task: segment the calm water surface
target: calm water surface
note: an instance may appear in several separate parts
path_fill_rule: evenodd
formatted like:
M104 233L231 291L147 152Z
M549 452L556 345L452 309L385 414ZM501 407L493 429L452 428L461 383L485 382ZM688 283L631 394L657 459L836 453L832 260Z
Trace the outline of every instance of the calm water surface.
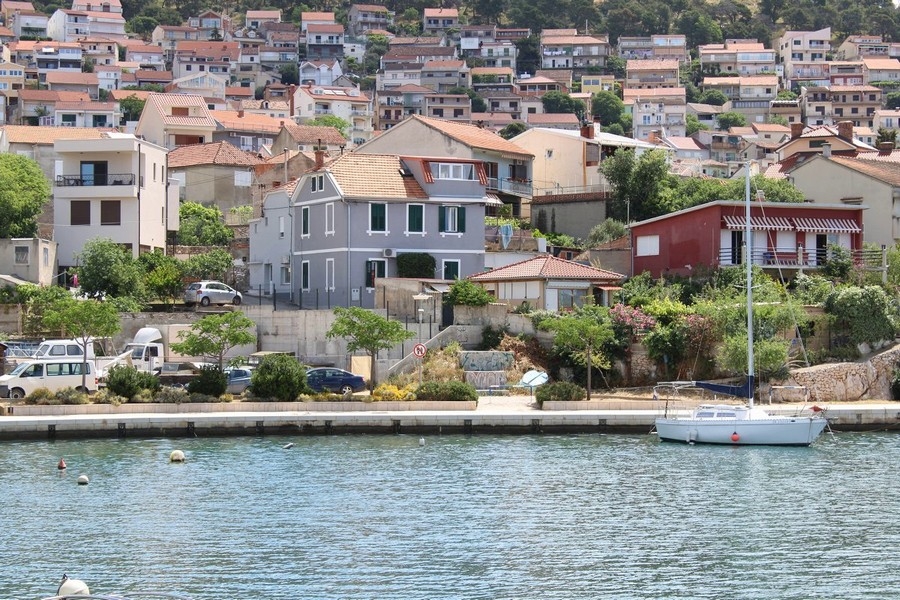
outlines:
M807 449L661 445L651 436L432 436L420 447L418 436L290 437L9 442L0 444L0 599L27 600L53 594L62 572L87 581L95 593L152 588L189 594L198 599L507 599L642 598L727 599L900 598L900 488L897 484L900 435L871 433L825 437ZM186 464L169 464L168 455L176 447L187 454ZM70 469L58 475L56 463L64 456ZM79 473L90 475L89 486L75 485Z

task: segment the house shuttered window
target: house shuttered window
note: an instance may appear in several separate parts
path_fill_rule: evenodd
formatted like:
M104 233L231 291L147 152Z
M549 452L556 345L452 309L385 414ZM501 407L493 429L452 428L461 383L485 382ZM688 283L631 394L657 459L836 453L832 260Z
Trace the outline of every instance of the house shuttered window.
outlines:
M442 206L439 211L439 232L444 233L465 233L465 207L459 206Z

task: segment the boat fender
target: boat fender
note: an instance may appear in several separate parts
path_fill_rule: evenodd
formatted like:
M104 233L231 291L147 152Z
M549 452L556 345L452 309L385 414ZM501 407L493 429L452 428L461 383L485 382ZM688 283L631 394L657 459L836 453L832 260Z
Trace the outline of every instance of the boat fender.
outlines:
M170 462L177 462L181 463L185 462L185 455L183 451L179 450L173 450L170 455Z
M733 442L737 442L740 440L740 436L736 431L731 435L731 439Z
M86 474L82 474L78 476L77 480L77 484L80 485L86 485L89 483L89 479L87 475Z

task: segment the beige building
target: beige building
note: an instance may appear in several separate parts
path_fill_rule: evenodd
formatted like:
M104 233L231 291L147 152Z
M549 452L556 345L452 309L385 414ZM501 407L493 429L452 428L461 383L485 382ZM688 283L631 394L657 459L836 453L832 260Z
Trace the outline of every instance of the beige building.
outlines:
M8 238L0 240L0 273L12 276L37 285L44 286L53 285L56 273L57 243L49 240L38 238Z
M178 192L180 200L216 206L226 215L233 208L252 204L254 189L257 185L256 169L266 163L255 154L242 150L227 142L212 143L184 146L172 150L168 156L168 167L171 178L178 181Z
M58 139L53 147L59 157L58 172L54 182L54 236L59 245L58 253L60 268L75 266L85 243L93 238L107 238L128 248L135 258L141 253L159 250L165 252L166 232L178 229L178 201L175 186L167 193L166 149L128 134L110 132L97 139Z
M641 90L661 88L674 88L680 86L679 71L679 61L674 59L652 59L650 60L629 60L626 64L626 76L624 86L624 90Z
M149 95L134 134L154 144L170 149L183 145L196 144L211 142L218 124L211 115L204 98L195 95L163 94L154 93Z
M25 80L24 67L18 64L8 61L4 61L0 63L0 92L7 98L14 98L18 97L19 90L23 89Z

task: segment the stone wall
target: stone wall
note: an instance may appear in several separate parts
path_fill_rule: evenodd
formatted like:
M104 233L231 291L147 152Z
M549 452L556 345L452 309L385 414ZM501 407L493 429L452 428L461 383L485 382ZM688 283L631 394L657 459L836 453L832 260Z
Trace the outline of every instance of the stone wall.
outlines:
M848 363L833 363L793 370L787 384L805 386L810 391L810 402L849 402L865 400L891 400L890 385L894 370L900 360L900 345L896 345L891 348L870 358L864 362Z

